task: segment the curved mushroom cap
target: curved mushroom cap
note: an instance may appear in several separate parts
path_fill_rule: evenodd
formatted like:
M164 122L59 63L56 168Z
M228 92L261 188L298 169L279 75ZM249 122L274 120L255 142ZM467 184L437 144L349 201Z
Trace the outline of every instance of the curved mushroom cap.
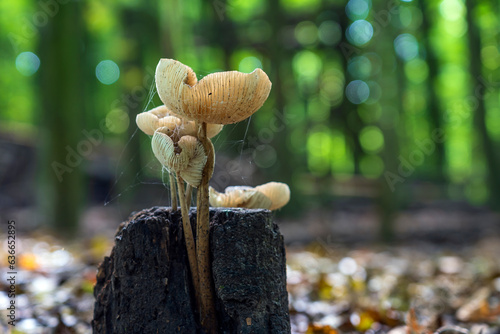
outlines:
M271 87L271 83L265 72L258 68L251 73L242 73L237 71L219 72L208 75L198 82L194 73L191 68L175 60L169 59L161 59L156 69L155 77L158 94L165 105L176 113L190 120L209 123L222 124L230 124L239 122L249 117L262 106L269 94Z
M241 186L227 187L224 193L219 193L211 187L209 189L209 200L211 206L218 207L236 207L269 209L272 203L270 199L260 192L256 191L254 188Z
M155 130L159 127L159 119L160 119L169 115L167 107L163 106L159 106L151 110L145 112L139 113L136 117L136 124L138 125L139 129L148 135L153 135Z
M290 198L290 190L287 184L279 182L271 182L255 187L255 189L266 196L271 200L272 204L269 209L274 210L281 208L289 202Z
M152 113L160 119L167 116L176 116L164 105L160 105L146 112Z
M158 117L153 114L149 112L141 112L143 113L139 113L136 117L136 123L140 130L147 134L148 135L153 135L155 130L159 127L158 124Z
M171 130L166 127L161 127L154 133L152 141L152 149L155 156L160 162L164 166L171 172L177 173L188 183L194 187L198 187L201 181L202 171L206 163L207 159L203 146L197 138L192 136L182 136L176 144L167 133Z
M194 121L186 121L170 112L166 106L162 105L146 112L139 113L136 117L136 123L141 130L148 135L154 135L155 130L161 127L166 127L170 129L173 134L175 132L178 136L188 135L197 137L197 130ZM207 124L207 137L211 138L217 135L222 129L224 125L218 124Z

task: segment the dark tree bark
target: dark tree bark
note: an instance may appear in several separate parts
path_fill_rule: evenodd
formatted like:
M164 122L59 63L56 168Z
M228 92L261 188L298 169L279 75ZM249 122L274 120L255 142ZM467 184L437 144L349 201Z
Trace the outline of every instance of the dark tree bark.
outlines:
M184 243L180 211L172 213L170 209L154 207L137 213L121 225L116 235L115 245L109 257L99 266L94 294L96 299L92 326L95 333L201 333L189 271L186 249ZM212 270L216 294L216 307L220 333L290 333L288 306L288 297L286 289L286 265L283 238L269 211L219 208L211 210L211 246ZM196 220L196 212L191 210L190 217L193 224Z

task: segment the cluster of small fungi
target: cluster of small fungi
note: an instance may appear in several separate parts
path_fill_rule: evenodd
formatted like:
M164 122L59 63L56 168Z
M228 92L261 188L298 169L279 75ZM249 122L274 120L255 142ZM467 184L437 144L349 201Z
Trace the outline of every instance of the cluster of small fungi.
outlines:
M192 279L200 314L201 326L209 333L216 333L214 299L211 287L209 252L209 206L257 208L274 210L282 207L289 201L290 191L286 183L272 182L254 188L242 186L226 188L225 193L219 193L207 185L214 170L215 157L213 145L210 139L218 134L225 124L237 123L249 117L261 107L269 95L271 83L266 73L259 68L248 74L235 71L213 73L198 81L196 75L191 68L175 60L169 59L161 59L156 69L155 77L157 90L163 105L137 115L136 121L139 128L145 133L152 136L152 149L155 156L169 172L172 201L172 210L177 210L177 197L180 204L183 222L183 229ZM189 206L193 187L197 189L197 214L196 231L197 239L195 243L189 217Z

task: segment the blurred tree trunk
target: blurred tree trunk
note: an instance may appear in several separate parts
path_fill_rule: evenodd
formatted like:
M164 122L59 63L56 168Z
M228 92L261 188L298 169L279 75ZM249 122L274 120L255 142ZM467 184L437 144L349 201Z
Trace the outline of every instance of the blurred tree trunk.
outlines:
M208 27L209 34L206 34L210 41L210 45L219 47L223 50L225 71L238 70L231 67L231 57L235 49L239 47L238 42L239 40L236 34L236 25L230 18L227 13L228 5L226 0L217 0L214 3L210 2L205 2L205 11L212 13Z
M283 44L280 37L281 28L285 25L285 17L279 0L272 0L267 3L268 8L267 12L268 16L266 19L270 24L272 28L272 34L266 47L271 64L270 69L269 76L272 83L272 92L274 99L274 104L273 109L277 109L277 112L281 114L286 118L286 103L283 89L282 76L281 72L284 68L283 64L290 64L289 57L283 48ZM277 164L284 163L293 166L297 164L293 161L297 158L290 155L286 147L286 140L289 136L289 128L285 121L283 133L276 135L271 143L276 150L277 154ZM284 182L290 182L294 168L286 168L283 164L279 170L280 175L276 175L277 179Z
M197 53L194 47L192 26L197 23L192 21L192 19L187 17L187 12L191 11L197 0L173 0L169 1L158 2L158 13L161 35L161 42L160 46L162 51L161 58L174 58L184 63L187 61L182 58L191 53Z
M345 11L344 6L342 6L336 10L342 14L339 17L339 22L342 32L342 37L339 46L343 61L342 64L345 81L342 103L337 107L335 112L337 112L344 126L344 132L346 137L346 141L350 147L353 156L354 174L356 175L360 174L360 161L364 153L359 138L359 134L363 126L363 122L360 117L357 111L357 106L350 102L345 95L345 88L352 79L347 69L348 61L352 58L362 54L362 50L350 44L346 37L346 33L347 29L350 24L349 19L342 11Z
M397 177L399 164L398 158L399 154L399 143L397 131L398 121L402 112L403 105L402 98L406 81L401 65L394 52L393 42L399 31L392 31L383 34L379 34L373 44L375 53L381 56L382 61L381 66L383 67L375 79L382 87L390 87L383 90L379 103L383 106L382 111L386 115L382 115L383 122L380 126L384 135L384 148L381 153L381 157L384 163L384 172L381 178L381 185L379 197L377 201L380 221L379 232L379 237L381 241L390 242L394 240L394 222L396 214L399 208L399 199L401 192L400 187L403 185L397 181ZM373 11L378 12L390 7L391 1L385 1L378 4L379 8L374 4ZM394 66L399 67L399 70L391 71ZM385 29L391 29L392 25L388 25ZM387 74L392 72L392 76Z
M124 56L123 67L123 75L130 71L138 74L131 77L123 86L123 94L132 98L127 99L123 106L129 117L130 121L125 140L126 144L124 155L125 171L124 175L120 180L120 193L138 182L137 177L142 169L140 144L145 135L137 128L135 121L137 114L153 108L154 104L148 105L151 85L155 85L154 78L154 71L159 60L157 56L159 52L159 30L158 19L152 1L146 1L150 5L141 4L141 8L133 7L124 7L121 12L122 29L127 42L134 43L132 48L136 52L129 53ZM124 191L126 195L124 199L127 202L135 202L138 198L138 191Z
M442 114L440 107L436 86L439 66L438 61L430 42L431 31L430 30L430 22L429 17L431 16L426 0L419 0L418 4L422 13L422 24L423 42L426 53L426 59L429 70L428 84L426 85L427 89L429 119L431 126L431 132L436 129L442 129ZM435 176L437 181L441 182L445 181L445 174L444 170L445 166L445 150L443 142L436 142L436 161Z
M38 192L38 199L44 213L43 216L58 233L66 235L74 235L78 228L78 220L83 198L83 176L81 172L86 155L92 148L84 144L88 142L82 133L82 124L84 109L84 96L82 92L84 67L82 55L84 51L83 36L84 36L81 5L76 1L59 5L53 16L49 18L46 25L40 29L40 39L38 47L41 62L39 92L41 99L41 143L42 147L39 161L41 168Z
M481 48L479 29L475 23L473 15L474 7L474 2L471 0L466 0L468 32L468 38L470 54L470 69L472 94L476 97L477 105L474 117L474 124L479 137L487 169L487 182L490 192L490 205L498 210L500 207L500 174L497 172L500 166L494 144L489 135L486 123L486 116L485 95L488 89L482 75Z

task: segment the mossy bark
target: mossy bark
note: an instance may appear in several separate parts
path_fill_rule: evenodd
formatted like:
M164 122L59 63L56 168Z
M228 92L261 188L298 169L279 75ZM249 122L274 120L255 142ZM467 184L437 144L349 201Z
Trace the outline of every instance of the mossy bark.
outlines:
M92 327L95 333L202 333L196 312L194 292L189 274L189 267L182 229L181 212L171 212L169 208L154 207L137 213L121 225L116 235L115 245L109 257L99 266L94 294L96 298ZM210 254L212 261L212 274L214 282L216 313L219 333L290 333L286 279L286 264L283 238L269 210L253 210L218 208L210 210ZM192 225L196 220L196 211L191 209L190 218Z

